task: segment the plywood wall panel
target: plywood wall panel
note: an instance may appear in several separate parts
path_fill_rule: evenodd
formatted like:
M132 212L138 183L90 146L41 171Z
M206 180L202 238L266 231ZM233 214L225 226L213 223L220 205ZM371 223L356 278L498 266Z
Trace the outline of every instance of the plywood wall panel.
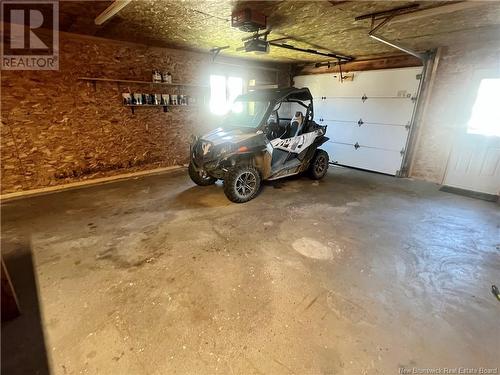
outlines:
M121 92L171 93L191 94L201 101L202 96L208 94L206 89L182 89L165 86L100 82L95 84L76 79L83 76L151 81L151 69L166 69L172 73L174 81L195 84L207 83L211 67L211 58L208 54L151 47L141 45L63 34L60 43L60 71L3 71L1 77L2 93L1 104L2 134L1 193L7 193L63 184L81 180L186 163L188 159L188 140L191 133L204 132L211 126L205 119L204 107L183 108L173 108L166 114L161 108L137 108L134 116L129 109L122 106ZM247 73L260 80L267 80L270 73L266 71L247 69ZM289 79L289 65L284 65L278 77L282 83Z

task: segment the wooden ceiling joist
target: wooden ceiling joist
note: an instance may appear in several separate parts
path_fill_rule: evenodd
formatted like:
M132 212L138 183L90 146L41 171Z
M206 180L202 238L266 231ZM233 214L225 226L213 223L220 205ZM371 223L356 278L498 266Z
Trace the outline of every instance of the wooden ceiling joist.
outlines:
M346 72L370 70L389 69L418 66L422 66L422 61L414 56L408 55L398 55L394 56L391 56L375 58L364 60L357 60L343 64L342 65L342 71ZM339 65L333 61L331 64L325 63L310 64L298 66L295 67L294 75L306 75L315 74L336 73L340 73Z
M393 24L395 23L412 21L418 19L440 15L468 9L482 5L485 3L478 1L464 1L462 2L453 3L414 11L404 14L395 16L390 22Z

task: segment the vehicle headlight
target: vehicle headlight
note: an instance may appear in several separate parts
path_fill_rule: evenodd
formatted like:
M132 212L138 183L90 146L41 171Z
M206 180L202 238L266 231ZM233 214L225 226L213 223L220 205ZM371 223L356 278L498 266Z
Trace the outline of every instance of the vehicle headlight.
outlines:
M190 144L194 144L197 141L198 137L193 134L192 133L189 137L189 140L188 140Z

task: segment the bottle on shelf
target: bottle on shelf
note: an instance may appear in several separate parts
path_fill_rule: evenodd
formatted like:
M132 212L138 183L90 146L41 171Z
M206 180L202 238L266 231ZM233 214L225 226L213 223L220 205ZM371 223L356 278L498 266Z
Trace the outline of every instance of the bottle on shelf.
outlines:
M132 100L133 98L132 104L137 105L142 105L142 94L140 93L133 93L132 96Z
M130 93L122 93L123 103L125 105L131 105L132 103L132 97Z
M162 94L161 97L162 105L169 105L170 103L170 98L169 94Z
M161 105L161 95L159 94L153 94L153 99L154 97L153 104L156 105Z

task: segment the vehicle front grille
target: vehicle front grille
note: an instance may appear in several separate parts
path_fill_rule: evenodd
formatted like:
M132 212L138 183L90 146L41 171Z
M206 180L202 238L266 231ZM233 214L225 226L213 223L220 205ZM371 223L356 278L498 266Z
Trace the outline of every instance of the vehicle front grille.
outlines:
M205 161L208 161L213 159L213 155L214 149L213 145L210 141L200 140L194 145L193 150L193 156L197 163Z

